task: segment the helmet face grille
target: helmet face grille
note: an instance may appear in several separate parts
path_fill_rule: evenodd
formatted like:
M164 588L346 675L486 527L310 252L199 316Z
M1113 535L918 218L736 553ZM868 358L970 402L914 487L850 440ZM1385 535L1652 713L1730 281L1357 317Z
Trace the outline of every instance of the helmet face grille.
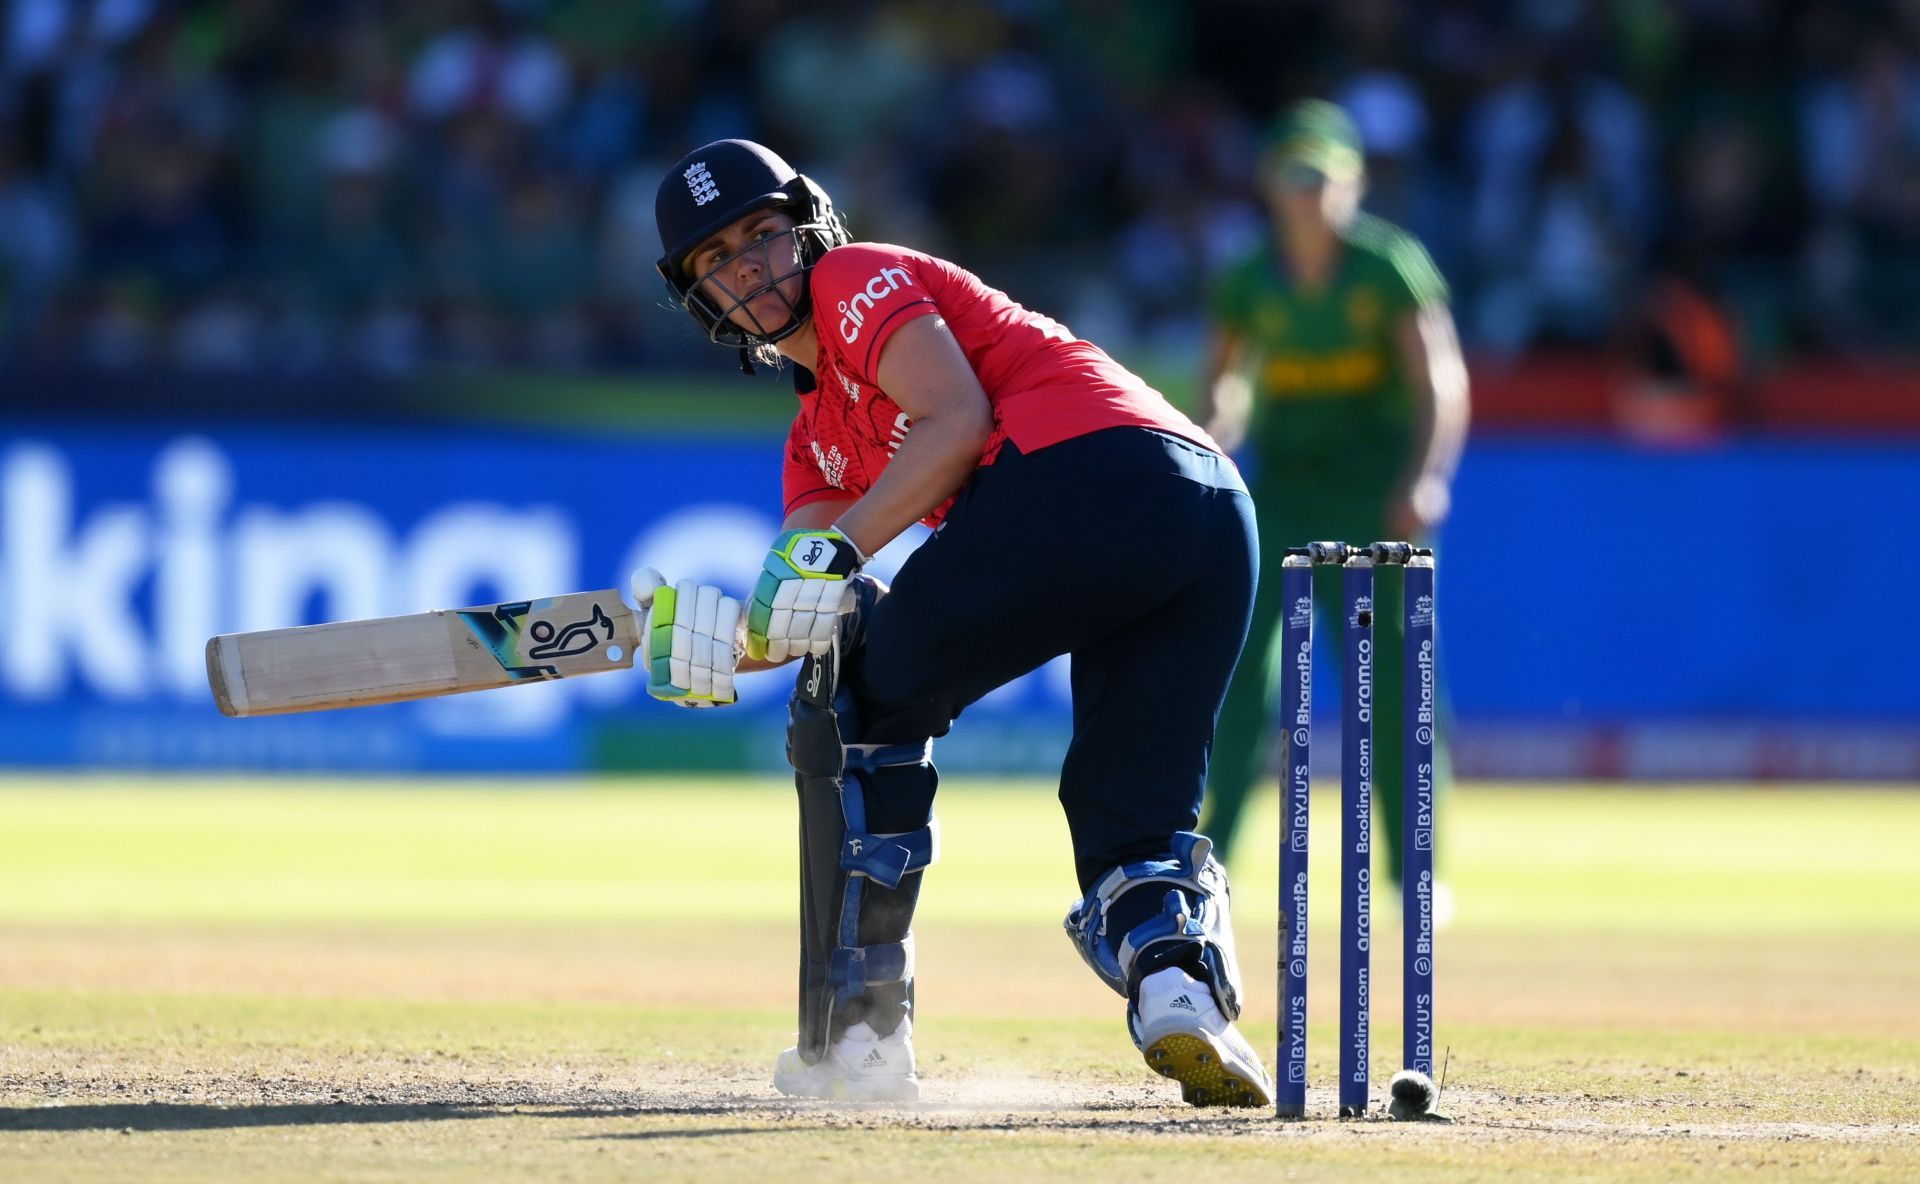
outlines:
M688 285L686 297L687 308L704 327L710 340L730 346L777 341L796 331L804 321L808 303L806 281L810 266L798 227L755 241L736 255L724 257ZM724 274L736 268L743 258L758 256L761 281L749 290L735 293ZM786 307L786 317L769 328L750 307L770 294ZM790 296L780 291L781 286L796 278L801 282L797 294Z

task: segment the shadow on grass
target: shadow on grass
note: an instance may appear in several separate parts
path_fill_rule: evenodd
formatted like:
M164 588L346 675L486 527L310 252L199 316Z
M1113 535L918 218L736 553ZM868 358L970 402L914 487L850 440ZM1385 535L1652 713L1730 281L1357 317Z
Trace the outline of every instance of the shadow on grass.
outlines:
M633 1141L767 1135L772 1134L792 1134L823 1129L818 1127L784 1126L780 1127L739 1127L707 1128L692 1130L652 1130L582 1136L588 1140L604 1140Z
M471 1105L398 1103L363 1103L223 1106L194 1104L149 1103L145 1104L81 1105L26 1108L0 1107L0 1131L64 1131L113 1130L147 1132L285 1126L398 1123L498 1117L499 1110Z
M762 1112L762 1106L734 1103L675 1106L552 1106L522 1100L508 1103L471 1102L315 1103L270 1105L220 1105L169 1103L60 1105L35 1107L0 1107L0 1131L114 1131L153 1132L285 1126L408 1123L510 1117L537 1119L677 1119L751 1115ZM801 1128L740 1127L708 1130L654 1131L592 1137L640 1139L762 1133ZM792 1116L783 1105L772 1112Z
M506 1102L351 1102L229 1106L184 1103L94 1104L29 1107L0 1106L0 1132L160 1132L306 1126L396 1124L512 1117L528 1120L642 1120L735 1119L726 1126L583 1133L581 1139L639 1141L781 1134L902 1124L929 1131L1025 1131L1235 1135L1270 1131L1274 1124L1249 1112L1136 1116L1137 1107L1100 1105L1057 1111L977 1113L966 1108L821 1105L744 1099L693 1105L555 1105L525 1100ZM740 1120L766 1120L767 1125L742 1125Z

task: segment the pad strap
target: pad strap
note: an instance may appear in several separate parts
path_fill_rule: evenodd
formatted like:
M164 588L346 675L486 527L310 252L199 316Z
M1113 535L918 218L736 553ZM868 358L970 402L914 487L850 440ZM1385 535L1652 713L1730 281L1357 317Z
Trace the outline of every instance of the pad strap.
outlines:
M840 866L847 871L867 877L889 888L896 888L905 874L929 867L938 857L938 821L930 819L928 825L914 831L895 834L874 834L849 830L842 843Z
M1066 917L1065 929L1086 962L1115 992L1130 998L1142 973L1142 963L1165 964L1163 955L1179 952L1169 946L1189 948L1205 971L1220 1008L1230 1019L1238 1017L1240 987L1230 922L1228 885L1224 867L1212 857L1212 841L1194 832L1176 832L1168 856L1116 866L1099 879ZM1158 892L1158 910L1137 921L1125 932L1114 932L1110 923L1117 900L1135 892Z
M875 744L844 744L842 752L843 768L847 770L870 771L887 767L923 764L931 761L932 739L916 744L879 745ZM837 702L836 707L845 710Z
M839 997L849 999L863 995L864 987L912 981L914 974L914 956L911 939L904 939L896 942L882 943L861 947L835 949L831 956L829 975Z

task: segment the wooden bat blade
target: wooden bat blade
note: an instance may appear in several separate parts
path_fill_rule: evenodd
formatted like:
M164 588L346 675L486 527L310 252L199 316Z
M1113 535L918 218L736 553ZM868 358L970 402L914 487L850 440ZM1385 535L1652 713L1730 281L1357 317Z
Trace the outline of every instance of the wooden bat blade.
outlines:
M241 717L370 705L452 694L632 667L639 640L639 622L614 589L469 608L217 636L207 642L208 681L217 705L225 715Z

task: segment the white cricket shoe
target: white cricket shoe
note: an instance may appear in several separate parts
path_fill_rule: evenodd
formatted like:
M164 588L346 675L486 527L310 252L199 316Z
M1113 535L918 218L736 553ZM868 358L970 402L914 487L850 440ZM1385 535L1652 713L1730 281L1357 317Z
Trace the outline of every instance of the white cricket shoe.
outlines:
M865 1021L851 1025L818 1062L810 1066L802 1060L797 1047L784 1050L776 1061L773 1086L781 1093L791 1096L862 1102L917 1102L919 1090L911 1041L911 1021L903 1018L898 1028L883 1039Z
M1274 1088L1258 1055L1220 1010L1207 984L1194 979L1177 966L1156 972L1144 978L1128 1013L1130 1031L1149 1068L1181 1083L1183 1100L1195 1106L1271 1106Z

